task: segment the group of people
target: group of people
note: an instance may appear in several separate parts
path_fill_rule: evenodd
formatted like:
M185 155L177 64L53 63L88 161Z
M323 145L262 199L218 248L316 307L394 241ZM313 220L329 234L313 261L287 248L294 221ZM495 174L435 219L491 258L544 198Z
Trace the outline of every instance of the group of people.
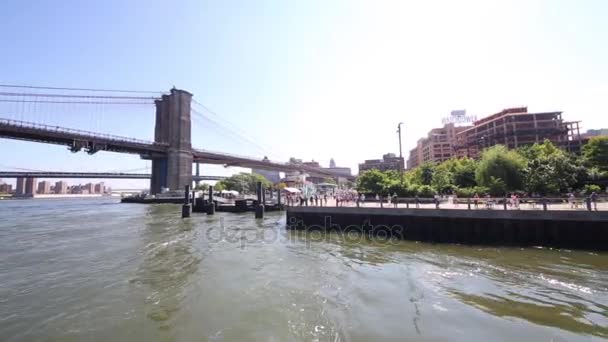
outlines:
M325 193L306 196L301 193L297 194L291 193L285 196L285 204L289 206L328 206L328 198L334 198L336 206L363 206L366 201L366 197L363 193L359 194L353 191L340 191L330 194ZM496 203L496 199L487 194L482 198L476 192L472 199L472 203L477 210L480 204L484 204L487 209L493 209ZM382 207L385 203L391 204L396 208L398 207L399 199L396 193L395 194L386 196L375 195L371 202L373 202ZM511 208L520 209L521 199L519 195L515 193L511 193L506 200L506 204ZM592 192L586 199L588 210L597 210L598 193ZM567 200L571 209L578 209L579 204L574 193L568 193ZM435 195L433 201L436 209L440 209L441 199L440 195ZM453 204L454 208L458 208L458 199L456 195L451 195L448 200ZM415 205L415 208L420 208L421 201L417 195L412 202L408 203ZM537 201L533 200L529 202L532 209L536 208Z

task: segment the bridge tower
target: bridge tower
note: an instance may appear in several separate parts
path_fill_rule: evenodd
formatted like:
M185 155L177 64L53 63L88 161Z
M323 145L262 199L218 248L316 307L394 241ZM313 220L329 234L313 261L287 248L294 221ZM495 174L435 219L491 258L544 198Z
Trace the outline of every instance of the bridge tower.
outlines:
M168 188L172 190L182 190L184 186L192 184L192 165L193 159L191 143L191 106L192 94L186 91L173 88L169 95L163 95L160 99L155 101L156 108L155 139L156 143L168 145L167 154L160 156L152 156L152 168L150 191L153 194L161 193L161 188Z

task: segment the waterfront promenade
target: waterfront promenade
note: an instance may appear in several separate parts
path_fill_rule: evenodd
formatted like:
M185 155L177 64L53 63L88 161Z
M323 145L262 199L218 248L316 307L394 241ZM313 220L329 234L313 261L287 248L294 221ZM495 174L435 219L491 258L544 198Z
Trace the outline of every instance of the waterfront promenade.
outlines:
M400 198L397 205L386 200L381 205L379 201L371 200L357 203L353 201L339 203L339 207L381 208L424 209L437 209L435 203L432 203L432 199L419 199L422 201L417 206L414 198ZM565 198L559 202L555 199L548 198L547 205L547 210L552 211L556 210L563 211L588 211L584 199L577 199L573 207ZM477 207L471 198L471 210L505 210L502 198L491 198L492 202L488 205L485 198L479 200ZM520 202L518 206L507 204L506 210L544 210L542 203L542 199L535 198L534 201L530 201ZM458 203L456 204L449 200L443 200L440 202L439 209L445 209L468 210L468 205L466 197L465 199L458 199ZM338 207L335 198L327 198L327 204L323 203L317 205L308 203L308 207ZM597 203L597 211L608 211L608 201L602 201ZM299 203L291 206L296 207L300 206Z

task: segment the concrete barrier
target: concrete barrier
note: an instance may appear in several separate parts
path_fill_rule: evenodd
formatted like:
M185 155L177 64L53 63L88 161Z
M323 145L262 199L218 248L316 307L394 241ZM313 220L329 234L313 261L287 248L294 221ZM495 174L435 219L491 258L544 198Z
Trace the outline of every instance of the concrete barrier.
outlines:
M527 211L435 209L409 209L341 207L337 208L319 207L287 207L287 229L297 229L358 232L365 234L382 236L386 235L401 239L430 242L515 246L543 246L581 249L608 250L608 212L560 211Z

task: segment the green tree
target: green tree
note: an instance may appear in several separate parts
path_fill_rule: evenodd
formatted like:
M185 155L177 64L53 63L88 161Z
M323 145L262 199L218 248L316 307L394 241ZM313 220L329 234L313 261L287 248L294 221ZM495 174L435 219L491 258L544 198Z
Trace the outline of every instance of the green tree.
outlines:
M590 167L596 167L602 171L608 171L608 137L604 136L599 137L594 137L590 139L588 143L584 145L583 150L583 157Z
M530 193L549 194L555 194L568 192L571 188L577 184L577 177L580 173L580 169L574 156L557 147L549 140L545 140L542 144L535 144L525 149L521 152L527 159L527 163L524 169L524 189Z
M364 172L360 174L357 178L356 183L356 187L357 191L367 193L371 193L378 194L383 193L385 186L388 182L388 178L386 174L376 169L372 169Z
M240 193L254 193L256 189L257 182L262 182L262 186L265 188L270 188L273 184L261 175L253 173L239 173L223 180L219 182L215 185L221 184L224 190L232 190L237 191Z
M479 185L487 187L497 187L498 181L503 181L506 191L522 189L523 184L523 172L526 165L526 160L517 152L513 150L508 150L504 145L496 145L483 151L481 159L476 170L476 180Z
M449 164L444 162L436 167L432 175L431 186L435 189L440 193L448 193L452 192L455 188L453 181L453 173L448 169Z
M208 189L210 185L211 184L209 184L205 182L201 182L203 183L199 183L196 187L195 185L195 190L204 190L202 191L208 190Z
M433 173L434 175L436 165L433 163L424 163L412 170L410 178L412 183L422 185L431 185L433 178Z

